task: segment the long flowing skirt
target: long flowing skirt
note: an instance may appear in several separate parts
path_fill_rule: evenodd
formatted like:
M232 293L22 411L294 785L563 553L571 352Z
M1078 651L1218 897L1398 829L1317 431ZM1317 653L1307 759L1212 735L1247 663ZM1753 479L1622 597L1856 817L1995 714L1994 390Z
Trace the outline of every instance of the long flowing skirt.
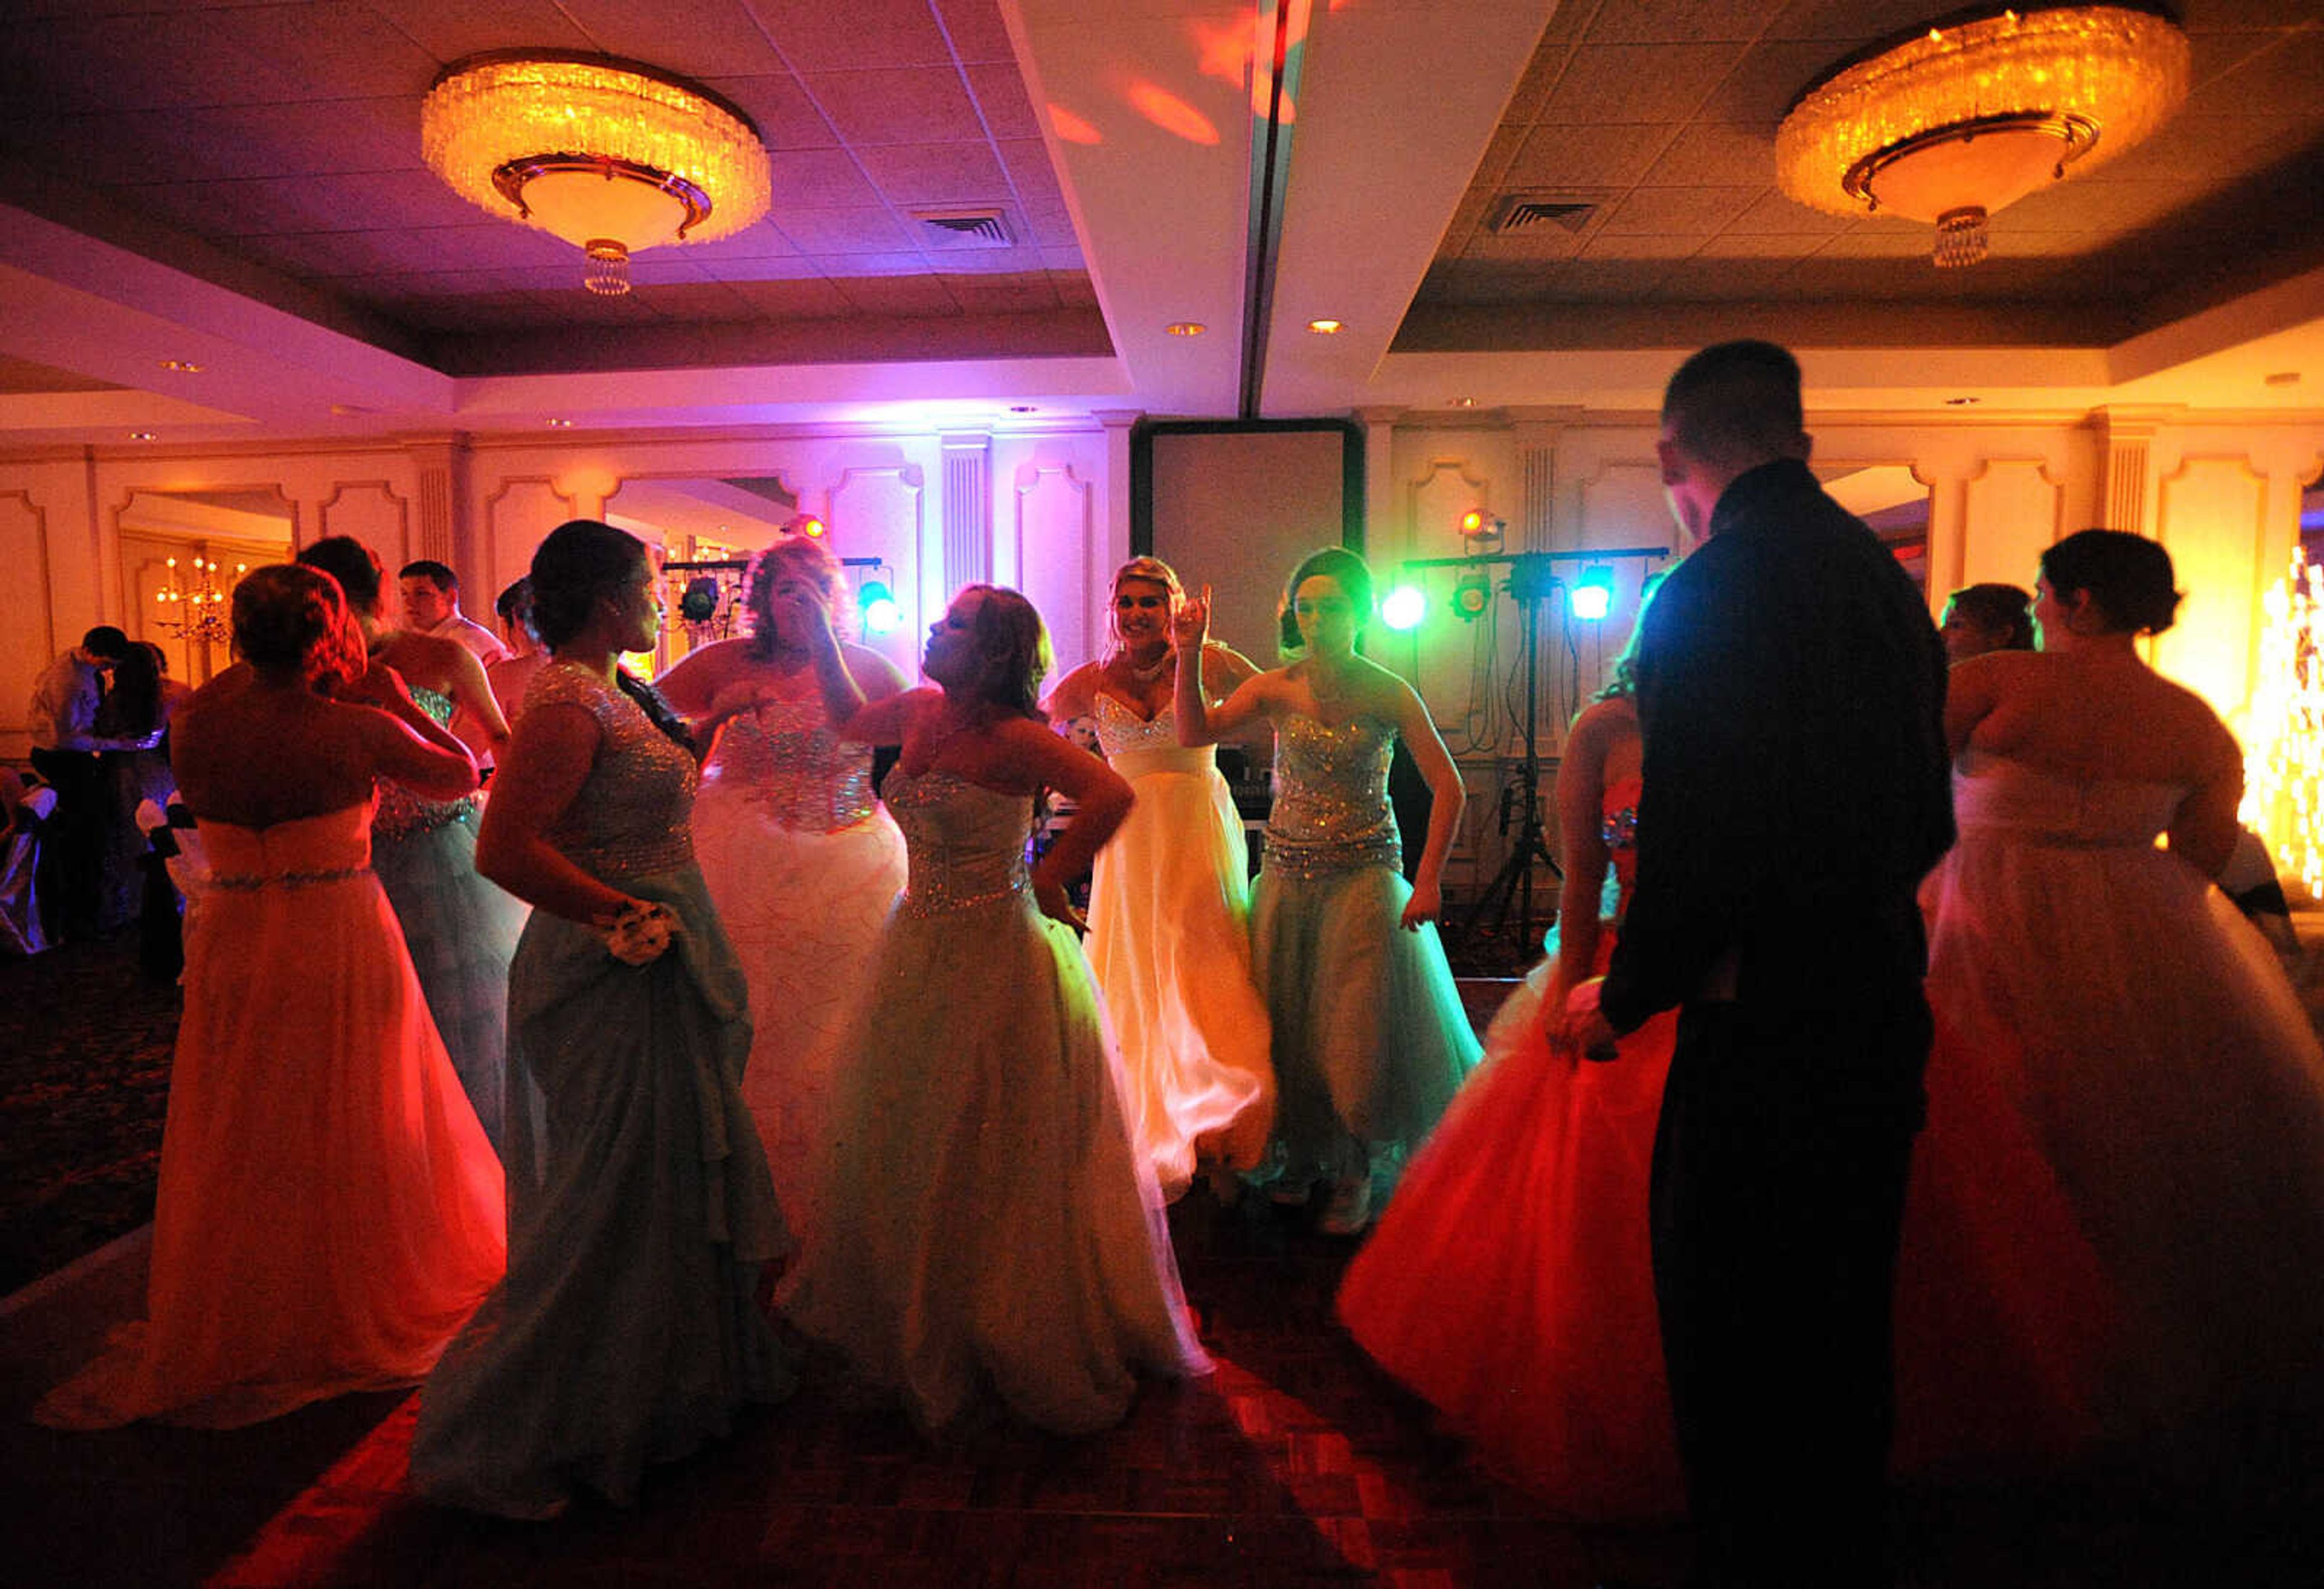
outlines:
M1675 1015L1661 1015L1622 1041L1618 1060L1598 1063L1552 1052L1545 1038L1544 1000L1554 954L1507 999L1487 1032L1484 1061L1406 1171L1394 1199L1349 1270L1337 1302L1342 1319L1373 1359L1438 1409L1497 1471L1576 1517L1634 1520L1674 1515L1684 1510L1651 1270L1647 1197L1655 1129L1675 1036Z
M627 893L671 905L684 925L671 951L644 968L622 965L588 927L539 911L527 925L512 969L508 1161L511 1198L510 1272L426 1382L410 1463L415 1489L435 1501L517 1517L547 1515L583 1489L627 1503L646 1462L676 1459L725 1431L742 1403L779 1400L793 1383L772 1332L752 1301L759 1266L788 1248L760 1146L737 1089L751 1036L743 984L696 870L622 881Z
M1405 1154L1432 1130L1480 1053L1433 923L1407 933L1398 923L1411 890L1402 877L1388 867L1370 865L1309 879L1264 868L1254 893L1251 923L1254 974L1268 1009L1278 1089L1276 1165L1292 1180L1371 1172L1376 1181L1391 1178Z
M1168 1375L1204 1372L1209 1363L1190 1331L1157 1181L1131 1144L1118 1063L1077 940L1019 893L942 914L918 914L908 899L895 907L848 1048L863 1060L839 1078L823 1224L811 1234L786 1305L801 1329L844 1352L865 1379L896 1392L923 1428L945 1429L990 1398L1035 1426L1073 1434L1110 1427L1127 1413L1139 1370Z
M487 1136L497 1150L502 1147L509 966L529 907L475 871L475 817L474 812L402 835L374 834L374 864L403 930L405 942L444 1044Z
M1247 1170L1259 1164L1275 1117L1267 1011L1251 980L1246 850L1240 822L1223 778L1209 772L1154 771L1134 779L1137 805L1095 861L1090 908L1089 960L1122 1050L1133 1137L1170 1199L1185 1191L1201 1158Z
M816 1226L822 1198L813 1171L828 1130L835 1079L852 1056L842 1045L891 903L906 879L903 837L883 807L855 826L826 833L793 829L775 821L766 804L730 782L706 784L693 813L696 852L718 913L746 974L754 1020L752 1045L742 1081L742 1096L759 1131L786 1220L802 1236Z
M147 1417L208 1428L247 1425L327 1396L419 1380L501 1273L504 1255L502 1173L438 1042L387 902L369 873L349 870L323 882L212 892L189 944L163 1146L145 1321L124 1327L100 1359L44 1399L35 1416L56 1427L105 1428Z

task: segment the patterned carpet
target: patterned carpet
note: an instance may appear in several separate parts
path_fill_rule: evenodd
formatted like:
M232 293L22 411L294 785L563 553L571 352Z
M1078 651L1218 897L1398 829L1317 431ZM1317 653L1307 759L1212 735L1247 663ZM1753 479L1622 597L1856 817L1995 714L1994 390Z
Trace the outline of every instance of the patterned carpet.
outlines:
M171 1055L180 1011L180 991L172 984L146 979L139 971L134 928L104 940L69 944L29 959L0 959L0 1296L6 1295L152 1218Z

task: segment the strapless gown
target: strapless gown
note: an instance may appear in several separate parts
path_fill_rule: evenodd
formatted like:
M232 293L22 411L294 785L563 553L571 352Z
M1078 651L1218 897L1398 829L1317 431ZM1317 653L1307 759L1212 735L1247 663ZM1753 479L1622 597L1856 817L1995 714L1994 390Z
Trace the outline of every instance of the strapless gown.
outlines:
M1274 1086L1267 1011L1252 982L1249 934L1249 866L1242 826L1212 748L1181 748L1171 708L1148 721L1111 695L1099 694L1095 717L1098 739L1108 762L1133 785L1137 804L1094 862L1087 954L1122 1052L1133 1136L1169 1199L1185 1191L1201 1158L1250 1170L1259 1164L1274 1121Z
M693 757L658 730L633 702L584 669L552 663L530 684L527 712L575 703L596 719L602 739L586 782L547 840L576 865L625 894L669 905L680 922L670 950L642 968L616 961L595 929L541 910L531 914L511 968L507 1160L510 1199L510 1271L425 1383L410 1461L414 1490L432 1501L518 1517L545 1516L584 1490L622 1504L633 1498L644 1463L678 1458L726 1430L744 1402L779 1401L794 1382L753 1294L761 1264L789 1248L759 1143L738 1090L751 1037L746 989L694 859L687 820L696 779Z
M820 1144L827 1134L835 1077L847 1058L840 1046L890 905L906 879L903 836L872 794L869 749L838 741L819 700L772 701L729 721L706 768L693 821L697 851L715 904L749 979L754 1033L742 1092L760 1133L786 1219L801 1235L815 1225L820 1198L812 1176Z
M403 930L405 942L443 1042L480 1121L497 1151L502 1145L509 965L529 907L476 872L475 859L480 797L474 795L450 802L428 801L393 785L383 785L374 831L374 865ZM450 696L414 685L412 699L440 723L449 723L456 705Z
M1402 874L1401 845L1386 790L1394 728L1365 716L1336 727L1293 715L1277 723L1274 797L1251 916L1254 975L1268 1008L1278 1094L1274 1175L1295 1182L1370 1171L1378 1185L1391 1180L1406 1153L1427 1135L1480 1055L1434 923L1408 933L1398 924L1411 891Z
M1171 1376L1207 1371L1208 1361L1191 1332L1155 1178L1131 1144L1116 1057L1077 939L1036 908L1024 867L1031 802L936 772L912 777L899 768L887 781L888 800L908 840L910 881L893 909L847 1049L861 1059L839 1076L824 1217L807 1244L785 1305L803 1331L844 1352L865 1379L895 1392L924 1428L946 1429L990 1398L1031 1425L1083 1434L1117 1423L1130 1408L1139 1370Z
M43 1400L34 1416L59 1428L105 1428L147 1417L201 1427L239 1427L340 1392L407 1383L422 1376L500 1274L503 1261L502 1173L431 1023L395 919L370 868L368 804L255 829L204 821L198 828L213 872L187 953L184 1012L173 1061L144 1322L125 1327L97 1362Z
M1661 1014L1622 1040L1618 1061L1584 1063L1548 1047L1543 1003L1556 952L1552 952L1504 1003L1485 1035L1485 1060L1407 1169L1395 1198L1349 1269L1337 1301L1341 1319L1376 1362L1438 1409L1495 1470L1570 1514L1606 1521L1677 1516L1684 1508L1652 1278L1647 1213L1652 1148L1677 1026L1675 1012ZM1634 871L1637 779L1607 788L1602 826L1622 904ZM1600 936L1597 969L1601 974L1614 945L1612 922Z
M1960 1401L1957 1387L1916 1382L1966 1355L1913 1351L1914 1331L1961 1335L1922 1283L1960 1285L1960 1276L1914 1266L1915 1240L1941 1233L1978 1270L1970 1292L1984 1303L1968 1341L2008 1381L2094 1411L2098 1427L2134 1430L2214 1407L2316 1391L2324 1360L2324 1053L2272 950L2217 888L2153 843L2188 793L2179 785L2061 776L1974 752L1955 773L1959 841L1923 889L1932 929L1929 994L1939 1032L1929 1070L1931 1116L1915 1156L1900 1307L1901 1403Z

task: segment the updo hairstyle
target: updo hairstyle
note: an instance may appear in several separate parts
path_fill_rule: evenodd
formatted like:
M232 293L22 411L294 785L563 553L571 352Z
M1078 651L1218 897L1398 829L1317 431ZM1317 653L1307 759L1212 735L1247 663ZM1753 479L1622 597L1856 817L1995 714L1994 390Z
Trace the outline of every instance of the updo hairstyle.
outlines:
M298 676L309 684L338 689L362 679L368 663L364 636L335 577L320 569L296 564L263 565L244 576L235 588L230 603L234 652L261 674Z
M2102 633L2159 634L2172 628L2181 595L2174 590L2172 564L2168 553L2158 542L2127 532L2094 528L2073 534L2046 548L2040 559L2042 573L2056 600L2084 591L2103 625Z
M1309 578L1328 577L1334 579L1350 600L1357 626L1360 629L1371 620L1375 607L1373 580L1368 565L1359 555L1342 547L1325 547L1310 553L1295 567L1286 583L1278 608L1279 646L1286 654L1298 653L1305 645L1297 625L1296 607L1297 591Z
M537 549L530 566L535 632L552 654L578 637L592 620L598 601L616 597L646 560L645 542L600 520L574 519L554 528ZM624 668L616 668L616 682L666 736L691 751L695 747L684 722L653 687Z

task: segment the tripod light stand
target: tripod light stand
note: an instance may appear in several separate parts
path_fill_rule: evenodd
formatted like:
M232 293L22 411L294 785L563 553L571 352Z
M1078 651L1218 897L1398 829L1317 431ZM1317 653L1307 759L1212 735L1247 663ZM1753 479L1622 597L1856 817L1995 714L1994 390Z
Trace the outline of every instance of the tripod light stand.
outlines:
M1505 860L1463 916L1462 928L1471 935L1489 923L1497 936L1506 932L1514 908L1521 955L1529 954L1536 941L1533 874L1538 863L1561 878L1564 874L1548 847L1545 806L1542 794L1538 726L1540 617L1544 606L1569 586L1555 573L1555 565L1565 562L1603 564L1629 556L1648 558L1666 556L1666 547L1628 547L1548 553L1534 552L1408 561L1404 567L1508 568L1501 588L1517 602L1524 665L1524 702L1520 726L1522 750L1511 785L1503 791L1502 832L1517 830Z

